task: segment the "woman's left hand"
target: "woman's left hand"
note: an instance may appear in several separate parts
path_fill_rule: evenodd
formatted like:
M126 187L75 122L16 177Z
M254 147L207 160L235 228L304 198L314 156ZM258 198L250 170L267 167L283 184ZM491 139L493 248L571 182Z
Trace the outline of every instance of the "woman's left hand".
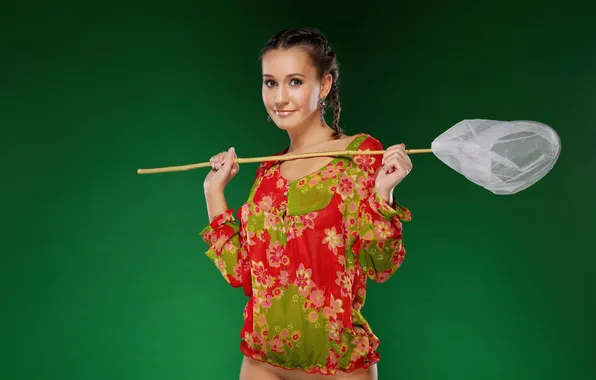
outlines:
M405 151L405 144L397 144L387 148L382 159L382 165L378 173L375 183L376 190L385 200L389 202L394 188L411 172L413 165L408 155Z

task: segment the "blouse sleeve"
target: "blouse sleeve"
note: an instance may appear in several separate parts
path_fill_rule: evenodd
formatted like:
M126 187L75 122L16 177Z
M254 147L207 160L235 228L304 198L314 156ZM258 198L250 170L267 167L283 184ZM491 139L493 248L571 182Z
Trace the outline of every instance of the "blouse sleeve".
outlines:
M238 224L234 218L232 209L231 209L217 216L202 230L200 234L203 239L208 245L208 250L204 253L215 265L229 284L234 287L239 287L243 286L243 270L245 257L243 257L243 247Z
M402 237L402 222L411 221L411 214L408 209L400 205L395 201L389 205L375 190L375 180L381 166L382 155L355 155L354 160L357 167L356 174L356 188L350 205L346 205L344 212L350 220L346 222L347 226L351 225L352 243L352 251L362 268L370 279L377 282L385 282L398 270L405 257L406 253ZM383 148L380 142L370 136L358 149L363 150L382 150ZM350 218L350 208L353 213Z
M249 259L245 244L245 239L239 224L235 219L233 213L233 209L229 209L214 218L200 233L208 248L205 254L215 265L219 270L227 282L233 287L244 287L245 293L250 291L251 282L250 275ZM261 164L257 169L254 180L256 182L262 174L265 164Z

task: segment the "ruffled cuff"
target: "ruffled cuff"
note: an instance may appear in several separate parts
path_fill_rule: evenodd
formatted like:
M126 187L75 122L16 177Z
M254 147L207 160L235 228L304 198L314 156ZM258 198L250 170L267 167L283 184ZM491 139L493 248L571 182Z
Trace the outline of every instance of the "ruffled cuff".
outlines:
M202 237L205 242L211 246L221 239L222 234L230 236L237 232L237 228L233 214L234 210L230 209L218 215L200 232L200 236Z
M389 220L396 217L401 221L408 222L411 220L411 214L410 210L405 207L401 206L394 198L392 204L390 204L383 199L374 188L372 193L369 199L370 205L373 210L377 212L385 218Z

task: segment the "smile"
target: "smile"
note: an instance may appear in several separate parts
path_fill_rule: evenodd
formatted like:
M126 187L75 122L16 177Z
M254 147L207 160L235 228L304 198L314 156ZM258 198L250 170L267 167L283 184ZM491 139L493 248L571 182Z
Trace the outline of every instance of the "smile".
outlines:
M286 116L290 115L296 111L294 110L275 110L276 115L279 116Z

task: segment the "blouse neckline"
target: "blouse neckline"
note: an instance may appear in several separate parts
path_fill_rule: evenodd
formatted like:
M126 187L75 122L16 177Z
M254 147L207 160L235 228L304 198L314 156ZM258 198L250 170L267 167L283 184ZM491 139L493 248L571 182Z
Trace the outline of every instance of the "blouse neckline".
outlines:
M330 166L336 165L341 159L341 156L337 156L325 165L301 177L294 180L290 180L285 177L281 174L281 163L284 161L280 160L276 161L275 166L275 170L278 177L283 180L286 185L289 186L309 178L316 175L325 170ZM352 139L352 141L344 148L339 150L352 150L356 148L357 143L359 139L364 133L357 133ZM286 148L281 154L286 154L289 148Z

